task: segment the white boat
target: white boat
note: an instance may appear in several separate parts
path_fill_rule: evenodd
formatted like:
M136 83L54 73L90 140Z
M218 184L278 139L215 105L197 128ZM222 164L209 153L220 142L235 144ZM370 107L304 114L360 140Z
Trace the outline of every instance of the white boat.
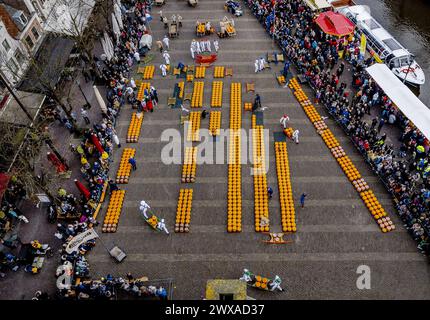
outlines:
M337 11L344 15L356 25L356 32L360 35L364 33L367 39L367 47L375 53L375 58L380 60L385 63L400 80L414 86L422 86L425 82L425 75L423 70L415 60L413 55L387 32L370 14L369 6L356 5L354 6L346 6L337 8Z

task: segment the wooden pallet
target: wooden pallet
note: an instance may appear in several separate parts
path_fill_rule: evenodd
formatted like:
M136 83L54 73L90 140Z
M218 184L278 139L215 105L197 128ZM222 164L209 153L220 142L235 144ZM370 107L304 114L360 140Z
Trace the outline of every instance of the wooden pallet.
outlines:
M255 92L255 84L253 83L246 83L246 92Z

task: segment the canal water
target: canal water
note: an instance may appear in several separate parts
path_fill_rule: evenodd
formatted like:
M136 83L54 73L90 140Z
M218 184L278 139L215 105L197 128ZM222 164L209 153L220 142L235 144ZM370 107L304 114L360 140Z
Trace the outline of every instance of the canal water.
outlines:
M356 0L356 3L370 6L372 16L390 33L404 46L412 53L416 56L416 60L423 69L426 76L426 83L420 88L419 97L430 109L430 0Z

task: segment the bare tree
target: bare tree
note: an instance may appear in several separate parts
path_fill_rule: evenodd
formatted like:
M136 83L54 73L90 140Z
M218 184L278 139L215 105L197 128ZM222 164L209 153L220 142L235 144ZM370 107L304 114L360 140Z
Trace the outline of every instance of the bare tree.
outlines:
M64 65L63 58L65 57L60 54L54 57L54 51L51 56L43 56L40 53L35 56L28 50L27 55L27 62L28 68L25 75L20 74L21 70L17 70L9 61L5 61L4 58L0 57L0 65L2 65L2 70L6 73L12 74L13 78L20 79L20 83L19 87L24 87L24 91L36 92L44 94L55 101L64 112L75 130L77 129L76 122L71 113L71 107L68 107L64 104L62 88L57 88L58 77L62 74ZM49 40L45 42L49 45Z
M114 4L114 0L97 0L96 3L94 10L95 10L94 16L95 16L97 22L99 22L97 18L100 17L104 20L105 24L105 28L107 26L109 30L112 30L111 17L111 15L113 11ZM98 31L104 31L103 27L102 27L98 29L100 30Z
M53 170L51 165L45 161L37 162L42 147L45 142L45 137L40 134L40 130L36 127L28 128L24 127L20 127L10 123L3 122L0 126L0 161L1 165L0 169L3 171L8 171L14 176L23 184L30 198L41 191L46 194L53 200L55 197L51 190L52 187L58 185L59 180L55 174L52 174Z

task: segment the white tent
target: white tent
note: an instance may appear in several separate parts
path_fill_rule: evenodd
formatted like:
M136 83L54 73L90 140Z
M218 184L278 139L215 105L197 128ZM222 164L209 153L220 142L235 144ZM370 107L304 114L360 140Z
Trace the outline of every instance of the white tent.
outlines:
M152 36L148 34L146 34L142 36L140 41L139 44L139 48L142 48L146 46L150 50L152 46Z
M108 43L107 43L105 38L101 38L101 42L103 49L105 55L108 60L111 60L112 58L113 57Z
M112 41L112 40L107 33L108 32L104 32L104 38L106 46L107 50L108 49L110 57L111 58L115 55L114 48Z
M109 50L108 49L104 38L101 38L101 42L103 50L104 53L107 59L110 60L111 58L109 54Z
M427 139L430 139L430 109L420 101L416 95L394 75L390 69L384 64L375 64L366 69L366 70L379 86L408 119L416 126Z
M121 10L119 6L115 3L114 6L114 13L117 21L120 28L121 29L123 29L124 28L122 18Z
M99 105L102 112L107 113L107 108L105 103L97 87L95 86L93 86L93 87L97 101Z
M114 13L112 13L112 26L113 32L115 35L117 40L119 40L120 36L121 33L120 28L117 21Z

